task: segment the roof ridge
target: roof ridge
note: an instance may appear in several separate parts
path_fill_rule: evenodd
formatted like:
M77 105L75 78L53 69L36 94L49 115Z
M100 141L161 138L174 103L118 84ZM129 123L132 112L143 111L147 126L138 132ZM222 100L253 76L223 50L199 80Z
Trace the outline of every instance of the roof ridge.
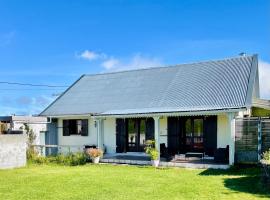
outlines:
M253 57L257 55L258 54L251 54L253 55L237 56L233 57L229 57L221 59L208 60L193 62L188 62L179 64L171 65L167 65L155 67L149 67L141 68L126 70L117 71L109 72L105 72L90 74L82 74L85 76L91 76L102 75L113 74L117 74L129 72L138 71L142 71L155 69L168 68L178 67L180 66L191 65L204 63L215 62L228 61L226 60L239 59L245 57Z

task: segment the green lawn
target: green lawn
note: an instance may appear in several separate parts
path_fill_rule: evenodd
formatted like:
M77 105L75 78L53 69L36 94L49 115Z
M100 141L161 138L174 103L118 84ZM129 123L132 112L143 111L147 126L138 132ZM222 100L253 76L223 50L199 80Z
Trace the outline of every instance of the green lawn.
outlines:
M11 170L0 170L0 199L76 199L102 199L106 200L115 199L119 200L124 199L134 199L138 200L145 199L164 199L168 200L177 199L226 199L230 200L237 199L245 200L252 199L269 199L270 195L266 193L266 188L259 183L259 168L226 171L220 170L202 170L180 169L169 168L163 169L155 169L151 167L125 166L101 165L89 165L74 167L47 165L29 165L28 167Z

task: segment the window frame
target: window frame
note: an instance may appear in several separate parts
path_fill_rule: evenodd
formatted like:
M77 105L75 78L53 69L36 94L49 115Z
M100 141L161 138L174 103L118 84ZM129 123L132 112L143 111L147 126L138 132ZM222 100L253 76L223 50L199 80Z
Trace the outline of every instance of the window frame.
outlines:
M87 119L63 119L63 136L88 136L88 132L89 132L88 128L89 124L89 120Z

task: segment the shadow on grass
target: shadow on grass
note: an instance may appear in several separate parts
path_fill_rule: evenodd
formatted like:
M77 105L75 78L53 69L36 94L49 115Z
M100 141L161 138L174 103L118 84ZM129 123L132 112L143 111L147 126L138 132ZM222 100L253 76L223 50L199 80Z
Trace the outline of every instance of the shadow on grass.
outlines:
M264 183L263 185L261 177L261 172L260 168L256 167L247 168L236 166L238 167L234 167L227 170L219 170L209 169L204 171L199 174L202 176L224 176L224 186L236 192L241 192L248 193L256 195L260 197L270 198L270 188L268 185L269 189Z

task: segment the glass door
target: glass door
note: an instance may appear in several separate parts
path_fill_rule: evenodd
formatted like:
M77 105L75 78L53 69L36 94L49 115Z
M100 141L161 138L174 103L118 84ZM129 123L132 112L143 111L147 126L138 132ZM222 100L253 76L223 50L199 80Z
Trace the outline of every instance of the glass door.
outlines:
M128 142L128 151L135 151L137 150L137 146L138 134L137 135L138 129L137 124L135 119L128 119L128 128L127 132L128 138L127 136Z
M194 119L193 122L193 148L194 150L199 152L203 152L204 148L203 143L203 119Z
M203 143L203 119L201 118L187 118L185 122L185 151L203 152L204 148Z
M144 151L145 144L146 126L146 120L144 119L128 119L127 138L128 147L128 151L135 152L140 152Z
M140 152L144 151L145 146L146 134L146 119L140 119L139 122L140 125L139 128L140 126L139 131L139 151L142 151Z

